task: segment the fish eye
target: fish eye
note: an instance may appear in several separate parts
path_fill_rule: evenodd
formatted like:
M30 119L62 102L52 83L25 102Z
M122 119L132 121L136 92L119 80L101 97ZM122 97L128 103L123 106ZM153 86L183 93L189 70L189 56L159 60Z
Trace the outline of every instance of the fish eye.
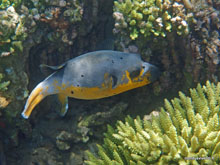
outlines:
M120 57L120 59L123 59L123 57Z
M142 66L143 69L145 69L145 66Z
M74 91L71 91L71 94L74 94Z
M113 63L114 63L113 59L112 62Z
M79 85L76 86L79 87Z
M81 77L84 77L84 75L81 75Z

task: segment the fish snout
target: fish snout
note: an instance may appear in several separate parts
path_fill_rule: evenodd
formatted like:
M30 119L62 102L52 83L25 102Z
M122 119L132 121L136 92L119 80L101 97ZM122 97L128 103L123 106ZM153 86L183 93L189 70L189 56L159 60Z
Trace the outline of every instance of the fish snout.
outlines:
M150 82L154 82L160 75L160 69L159 71L158 67L155 66L146 62L144 62L142 67L144 68L143 76L144 75L148 73L150 73L150 77L149 78Z

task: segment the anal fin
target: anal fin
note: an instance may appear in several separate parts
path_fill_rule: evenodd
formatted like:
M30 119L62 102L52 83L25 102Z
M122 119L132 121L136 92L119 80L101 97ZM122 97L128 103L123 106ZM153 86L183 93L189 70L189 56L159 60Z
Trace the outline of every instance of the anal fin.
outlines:
M58 100L60 101L61 105L60 115L63 117L64 117L68 110L68 97L64 94L58 94Z

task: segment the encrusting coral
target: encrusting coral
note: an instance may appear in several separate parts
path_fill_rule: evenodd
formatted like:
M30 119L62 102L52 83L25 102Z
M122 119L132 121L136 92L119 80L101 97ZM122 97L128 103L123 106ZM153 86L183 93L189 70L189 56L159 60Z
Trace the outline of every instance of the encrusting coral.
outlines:
M9 88L6 87L10 84L10 81L2 81L3 77L4 78L2 73L0 73L0 91L5 91Z
M111 164L137 164L141 165L148 164L164 164L177 163L182 165L185 164L220 164L220 136L219 115L220 93L220 82L216 85L207 81L206 86L201 86L199 83L196 89L190 89L190 97L185 96L182 92L179 92L179 98L175 98L170 102L165 98L165 108L161 108L161 111L158 116L151 115L151 120L142 120L138 116L135 120L128 116L125 120L125 124L120 120L116 125L116 129L114 129L110 126L108 126L108 130L105 134L104 145L98 145L98 153L97 155L87 151L89 160L85 161L88 165Z
M0 53L0 57L8 56L8 55L12 54L16 54L23 51L23 47L22 42L27 36L24 26L25 19L17 13L16 12L14 7L12 5L5 10L1 10L0 13L0 18L1 22L0 29L0 49L1 47Z

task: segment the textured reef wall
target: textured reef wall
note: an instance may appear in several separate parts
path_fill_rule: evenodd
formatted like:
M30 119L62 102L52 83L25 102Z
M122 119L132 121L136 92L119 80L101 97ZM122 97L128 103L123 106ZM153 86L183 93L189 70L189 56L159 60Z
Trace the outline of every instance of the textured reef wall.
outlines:
M25 102L31 89L44 78L47 77L40 71L39 64L58 65L69 59L90 51L98 49L97 44L106 38L111 37L113 25L112 10L113 1L103 2L103 0L87 0L83 1L79 0L10 0L3 0L0 5L0 83L0 141L2 141L5 147L5 152L12 150L16 147L20 146L24 139L38 139L40 135L34 135L34 129L35 120L29 121L21 119L20 114L23 108ZM12 156L19 155L19 150L11 155L6 154L7 164L16 164ZM86 141L87 135L84 130L83 124L81 124L83 128L79 134L79 141ZM57 142L57 146L62 149L64 143L61 136L55 135L51 133L51 137L61 137ZM51 110L51 108L49 104L45 104L43 109ZM40 162L40 157L35 161ZM0 164L3 162L0 157ZM0 150L0 155L4 151ZM42 152L46 149L43 147ZM54 98L50 99L54 102ZM48 157L52 156L48 153ZM61 131L57 134L62 133Z

